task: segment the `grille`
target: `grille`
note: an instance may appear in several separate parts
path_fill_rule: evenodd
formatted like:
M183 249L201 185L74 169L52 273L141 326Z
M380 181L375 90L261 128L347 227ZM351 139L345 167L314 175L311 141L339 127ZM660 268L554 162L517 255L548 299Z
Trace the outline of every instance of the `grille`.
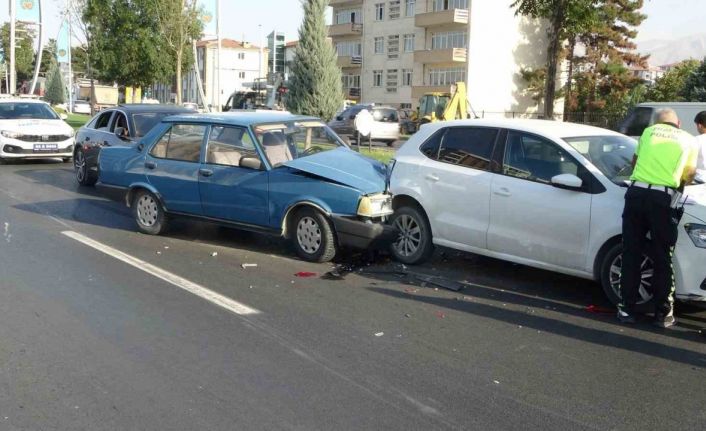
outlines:
M16 139L26 142L60 142L72 138L72 136L68 135L19 135Z

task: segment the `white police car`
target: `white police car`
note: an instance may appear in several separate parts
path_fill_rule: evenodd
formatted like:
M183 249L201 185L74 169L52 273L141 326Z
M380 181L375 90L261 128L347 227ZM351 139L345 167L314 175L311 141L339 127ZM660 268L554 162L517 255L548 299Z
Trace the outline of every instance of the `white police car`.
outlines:
M65 162L69 162L72 156L74 130L48 104L42 101L30 99L13 98L11 99L0 99L0 163L12 159L27 159L60 158Z

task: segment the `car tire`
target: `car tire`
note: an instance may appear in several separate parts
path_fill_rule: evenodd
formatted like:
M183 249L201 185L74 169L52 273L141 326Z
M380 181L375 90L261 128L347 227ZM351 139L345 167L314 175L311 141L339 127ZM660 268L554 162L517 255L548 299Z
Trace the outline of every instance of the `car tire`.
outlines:
M166 231L168 220L160 201L153 193L143 189L138 191L135 195L131 204L134 218L139 230L144 233L152 235L158 235Z
M73 159L70 157L64 157L63 159L62 157L62 162L64 163L68 163Z
M395 142L397 141L395 140L388 140L385 142L388 147L393 147Z
M392 244L390 248L391 252L395 259L405 264L413 265L423 263L431 257L434 248L431 228L428 219L421 209L415 206L402 206L395 211L390 221L391 225L398 229L398 237Z
M620 295L619 291L621 267L622 263L622 243L618 242L609 248L603 256L600 268L600 282L605 294L612 303L617 306L620 301ZM641 289L640 296L634 310L639 313L652 312L654 309L654 302L651 289L648 285L642 284ZM642 262L642 281L648 281L652 278L653 271L652 261L650 255L644 255Z
M291 239L295 250L298 256L306 261L315 262L326 262L330 261L335 257L336 251L335 237L334 230L331 223L328 218L319 211L309 207L304 207L297 211L291 221L290 225Z
M74 163L75 176L78 183L82 186L92 186L96 183L97 179L94 175L93 176L87 166L84 150L80 148L75 151L73 159Z

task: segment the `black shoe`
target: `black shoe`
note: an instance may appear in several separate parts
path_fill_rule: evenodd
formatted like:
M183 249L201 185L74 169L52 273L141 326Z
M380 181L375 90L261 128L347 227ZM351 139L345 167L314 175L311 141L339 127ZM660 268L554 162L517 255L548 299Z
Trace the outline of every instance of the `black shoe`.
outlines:
M676 320L673 315L669 314L669 315L656 314L653 323L654 326L665 329L673 326L676 324Z
M618 320L622 323L628 324L632 324L636 323L636 319L633 315L621 310L618 310L617 315Z

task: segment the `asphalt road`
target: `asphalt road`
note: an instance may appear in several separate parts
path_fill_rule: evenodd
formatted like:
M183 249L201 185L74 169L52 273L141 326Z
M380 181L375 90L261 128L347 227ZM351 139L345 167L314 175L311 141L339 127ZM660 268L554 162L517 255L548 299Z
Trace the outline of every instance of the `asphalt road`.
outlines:
M586 305L607 306L599 287L590 282L469 255L441 252L430 265L405 269L378 256L375 264L361 264L341 280L295 277L297 271L325 274L333 266L303 263L279 240L194 222L179 222L167 236L153 237L137 233L127 209L75 185L69 165L50 162L0 165L0 430L387 430L467 429L471 430L706 429L706 339L699 332L706 324L706 313L692 307L681 307L679 328L661 332L644 323L629 327L617 325L612 314L586 312ZM465 283L461 292L439 289L408 274L412 271ZM361 256L342 256L342 263L365 263ZM235 303L230 309L217 299Z

